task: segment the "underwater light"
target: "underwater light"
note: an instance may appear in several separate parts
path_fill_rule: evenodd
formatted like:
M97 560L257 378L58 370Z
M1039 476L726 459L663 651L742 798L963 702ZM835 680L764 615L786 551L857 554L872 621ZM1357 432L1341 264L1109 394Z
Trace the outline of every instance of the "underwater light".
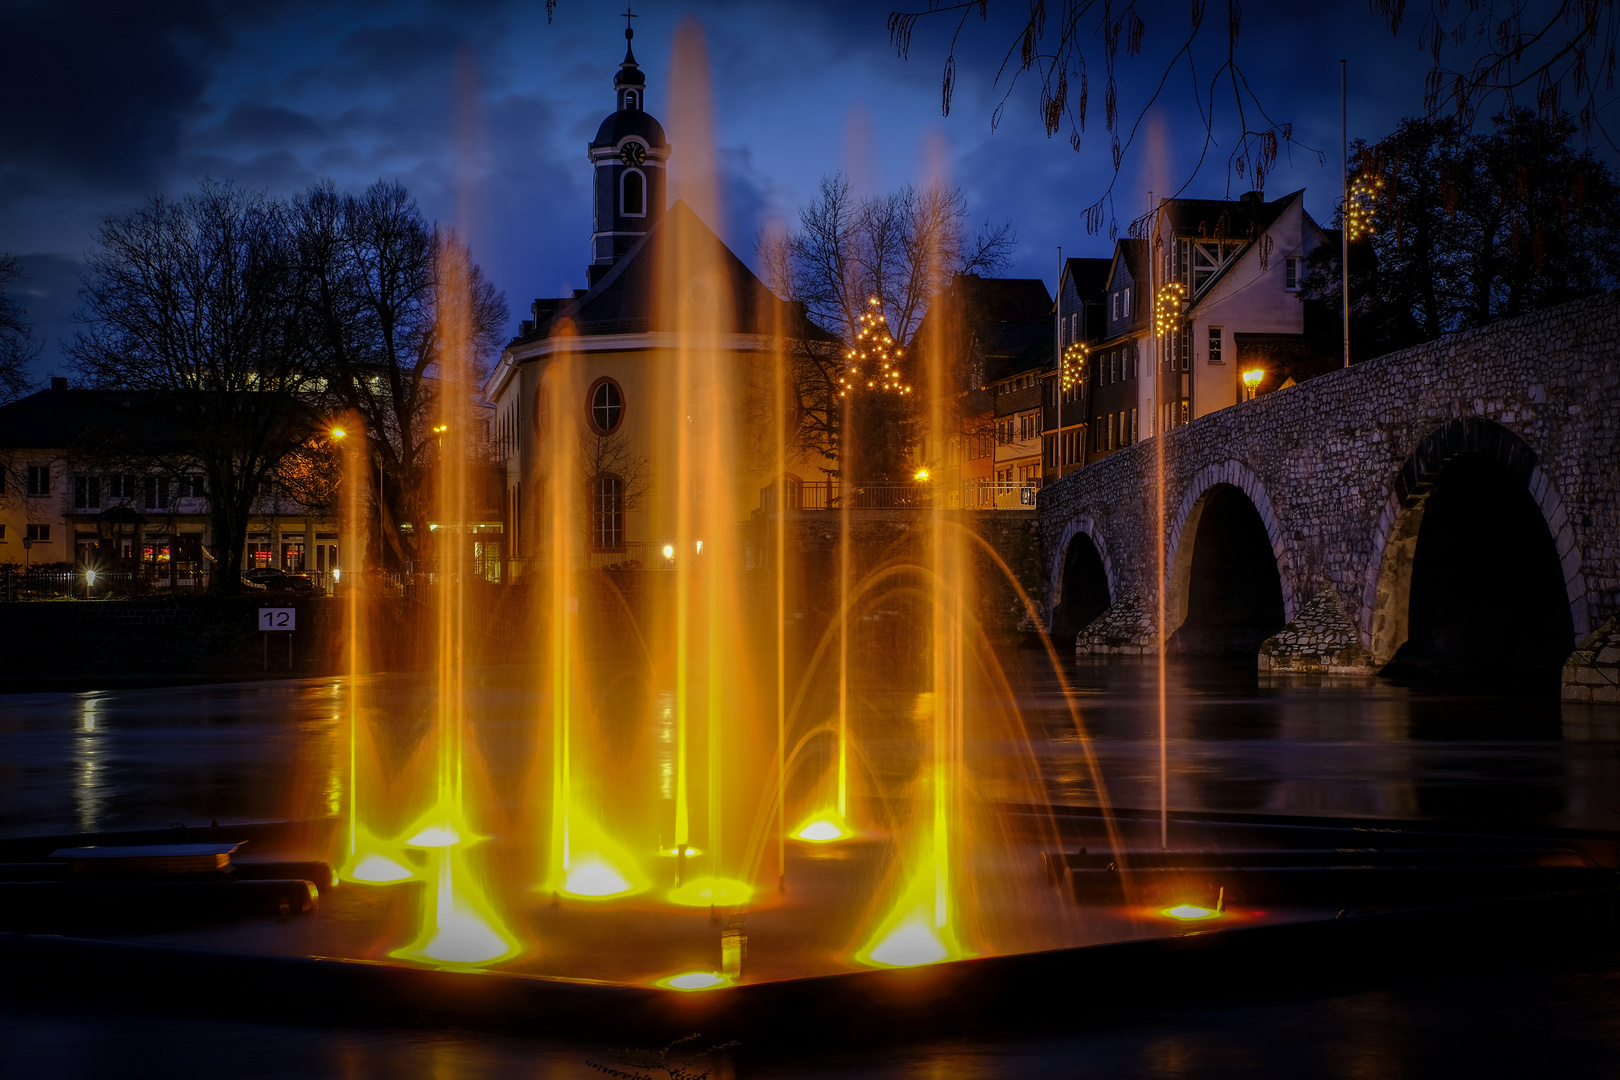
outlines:
M751 886L743 882L730 879L708 877L690 881L674 889L667 898L672 902L683 906L704 907L734 906L746 903L750 900L753 890Z
M572 867L567 871L562 892L572 896L587 898L607 898L624 894L633 891L631 883L616 869L604 861L591 860Z
M932 964L949 959L949 950L923 918L916 917L901 924L868 954L868 959L877 964L893 967L908 967Z
M415 876L413 872L392 859L380 854L371 854L362 859L346 876L349 880L376 884L391 883L406 880Z
M424 828L407 841L408 845L425 848L439 848L453 846L461 841L459 833L452 827L446 824Z
M436 934L418 950L420 957L452 964L480 964L510 956L515 950L489 924L470 911L454 910L440 915Z
M845 838L853 834L833 818L816 818L808 822L793 834L795 838L814 843L825 843Z
M702 854L701 850L691 846L682 847L673 847L666 849L662 849L659 853L665 856L676 857L684 855L688 858L698 856Z
M1214 909L1192 904L1183 904L1163 910L1161 914L1167 917L1183 921L1193 921L1213 918L1218 916L1220 912Z
M657 981L656 985L667 988L688 992L708 990L731 985L735 982L731 977L717 972L707 971L694 971L671 976Z

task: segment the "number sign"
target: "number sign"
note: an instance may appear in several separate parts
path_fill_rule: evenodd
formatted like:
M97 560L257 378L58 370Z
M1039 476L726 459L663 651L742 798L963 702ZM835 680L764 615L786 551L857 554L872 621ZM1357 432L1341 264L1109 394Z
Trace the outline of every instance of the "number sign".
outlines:
M258 616L258 628L264 631L294 631L296 627L296 608L260 608Z

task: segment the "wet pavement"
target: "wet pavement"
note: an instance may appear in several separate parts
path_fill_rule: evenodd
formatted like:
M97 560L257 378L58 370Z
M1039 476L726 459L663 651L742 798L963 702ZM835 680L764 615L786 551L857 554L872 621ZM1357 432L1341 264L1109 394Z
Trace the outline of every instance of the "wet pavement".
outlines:
M1184 810L1362 817L1603 829L1620 828L1620 707L1414 690L1382 682L1302 680L1269 684L1218 669L1177 667L1171 670L1168 712L1171 808ZM320 817L341 806L347 749L342 683L323 679L132 690L0 695L0 836ZM1002 660L1050 796L1057 802L1097 806L1101 795L1083 754L1081 730L1090 740L1106 794L1114 806L1152 808L1158 804L1156 675L1151 664L1071 667L1068 697L1038 651L1023 650ZM474 707L491 760L519 770L533 748L539 709L510 673L496 671L474 692ZM409 677L378 679L379 697L403 714L425 697ZM987 744L974 752L1011 756L1024 748Z

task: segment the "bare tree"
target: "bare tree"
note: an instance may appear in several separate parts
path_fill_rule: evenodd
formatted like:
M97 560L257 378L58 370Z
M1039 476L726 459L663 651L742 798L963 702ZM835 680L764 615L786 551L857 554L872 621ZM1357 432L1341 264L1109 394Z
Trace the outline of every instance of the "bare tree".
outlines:
M315 347L333 406L361 416L374 457L386 481L379 509L392 558L403 566L423 557L421 532L401 526L428 520L430 479L438 442L430 432L438 403L441 299L445 260L456 255L467 259L467 303L477 379L480 383L502 341L508 318L505 300L470 259L458 237L429 223L409 193L398 183L378 181L359 195L341 194L328 182L313 187L293 201L297 243L316 323Z
M1243 13L1240 0L1227 0L1211 14L1207 0L1165 5L1140 4L1131 0L1028 0L1017 5L993 5L1008 44L994 78L1003 95L991 114L991 128L998 126L1020 81L1027 76L1036 82L1035 108L1048 137L1065 131L1071 148L1081 150L1095 103L1092 84L1100 74L1103 127L1113 166L1107 187L1086 209L1087 230L1119 234L1113 198L1123 164L1150 110L1187 77L1204 132L1198 161L1174 196L1195 180L1216 144L1217 127L1235 126L1226 163L1227 175L1260 188L1280 157L1295 148L1323 157L1294 139L1292 124L1274 118L1248 78L1240 33ZM1416 24L1417 44L1431 59L1424 102L1430 120L1449 110L1467 127L1494 108L1512 109L1532 95L1538 112L1550 118L1572 95L1583 132L1597 128L1612 147L1616 144L1601 122L1598 92L1614 88L1620 6L1596 0L1514 0L1452 4L1444 0L1409 6L1406 0L1370 0L1371 11L1396 35ZM971 16L988 25L992 20L990 0L927 0L920 10L891 12L888 22L891 43L902 58L908 57L917 28L926 20L954 24L941 73L941 108L949 116L957 74L957 51ZM1132 63L1143 66L1141 84L1152 89L1133 104L1121 101L1121 72ZM1458 67L1448 66L1451 54L1467 56ZM1149 18L1161 37L1150 42Z
M175 474L201 473L205 479L216 563L214 589L237 592L247 529L257 495L284 456L318 429L318 419L303 399L312 378L305 305L284 206L226 183L204 181L196 192L176 200L157 195L138 211L106 218L97 231L81 290L83 326L69 349L78 370L93 386L131 392L139 413L128 428L103 432L98 452Z
M785 411L796 419L791 448L837 463L844 419L839 394L848 344L854 341L872 299L877 298L889 332L905 354L932 300L957 273L996 273L1006 265L1016 240L1010 224L982 226L969 232L966 197L958 188L907 186L879 196L858 197L843 173L822 177L815 199L799 208L797 230L761 237L756 246L767 285L780 296L801 306L811 320L842 339L844 347L806 337L789 343L791 400ZM824 471L838 471L832 463Z
M24 276L19 260L14 255L0 254L0 403L23 396L30 384L26 367L38 355L42 343L33 337L32 326L26 319L26 307L12 295L12 286Z

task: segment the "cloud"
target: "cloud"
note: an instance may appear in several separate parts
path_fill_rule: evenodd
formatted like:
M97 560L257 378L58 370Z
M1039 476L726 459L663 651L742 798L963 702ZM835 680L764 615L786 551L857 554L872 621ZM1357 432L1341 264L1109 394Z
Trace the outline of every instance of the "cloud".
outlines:
M0 6L0 40L6 41L5 63L0 65L0 143L7 148L0 169L0 198L39 193L60 186L83 189L144 187L162 175L173 158L187 120L198 107L212 71L229 44L209 6L197 0L150 5L96 0L75 3L27 0Z

